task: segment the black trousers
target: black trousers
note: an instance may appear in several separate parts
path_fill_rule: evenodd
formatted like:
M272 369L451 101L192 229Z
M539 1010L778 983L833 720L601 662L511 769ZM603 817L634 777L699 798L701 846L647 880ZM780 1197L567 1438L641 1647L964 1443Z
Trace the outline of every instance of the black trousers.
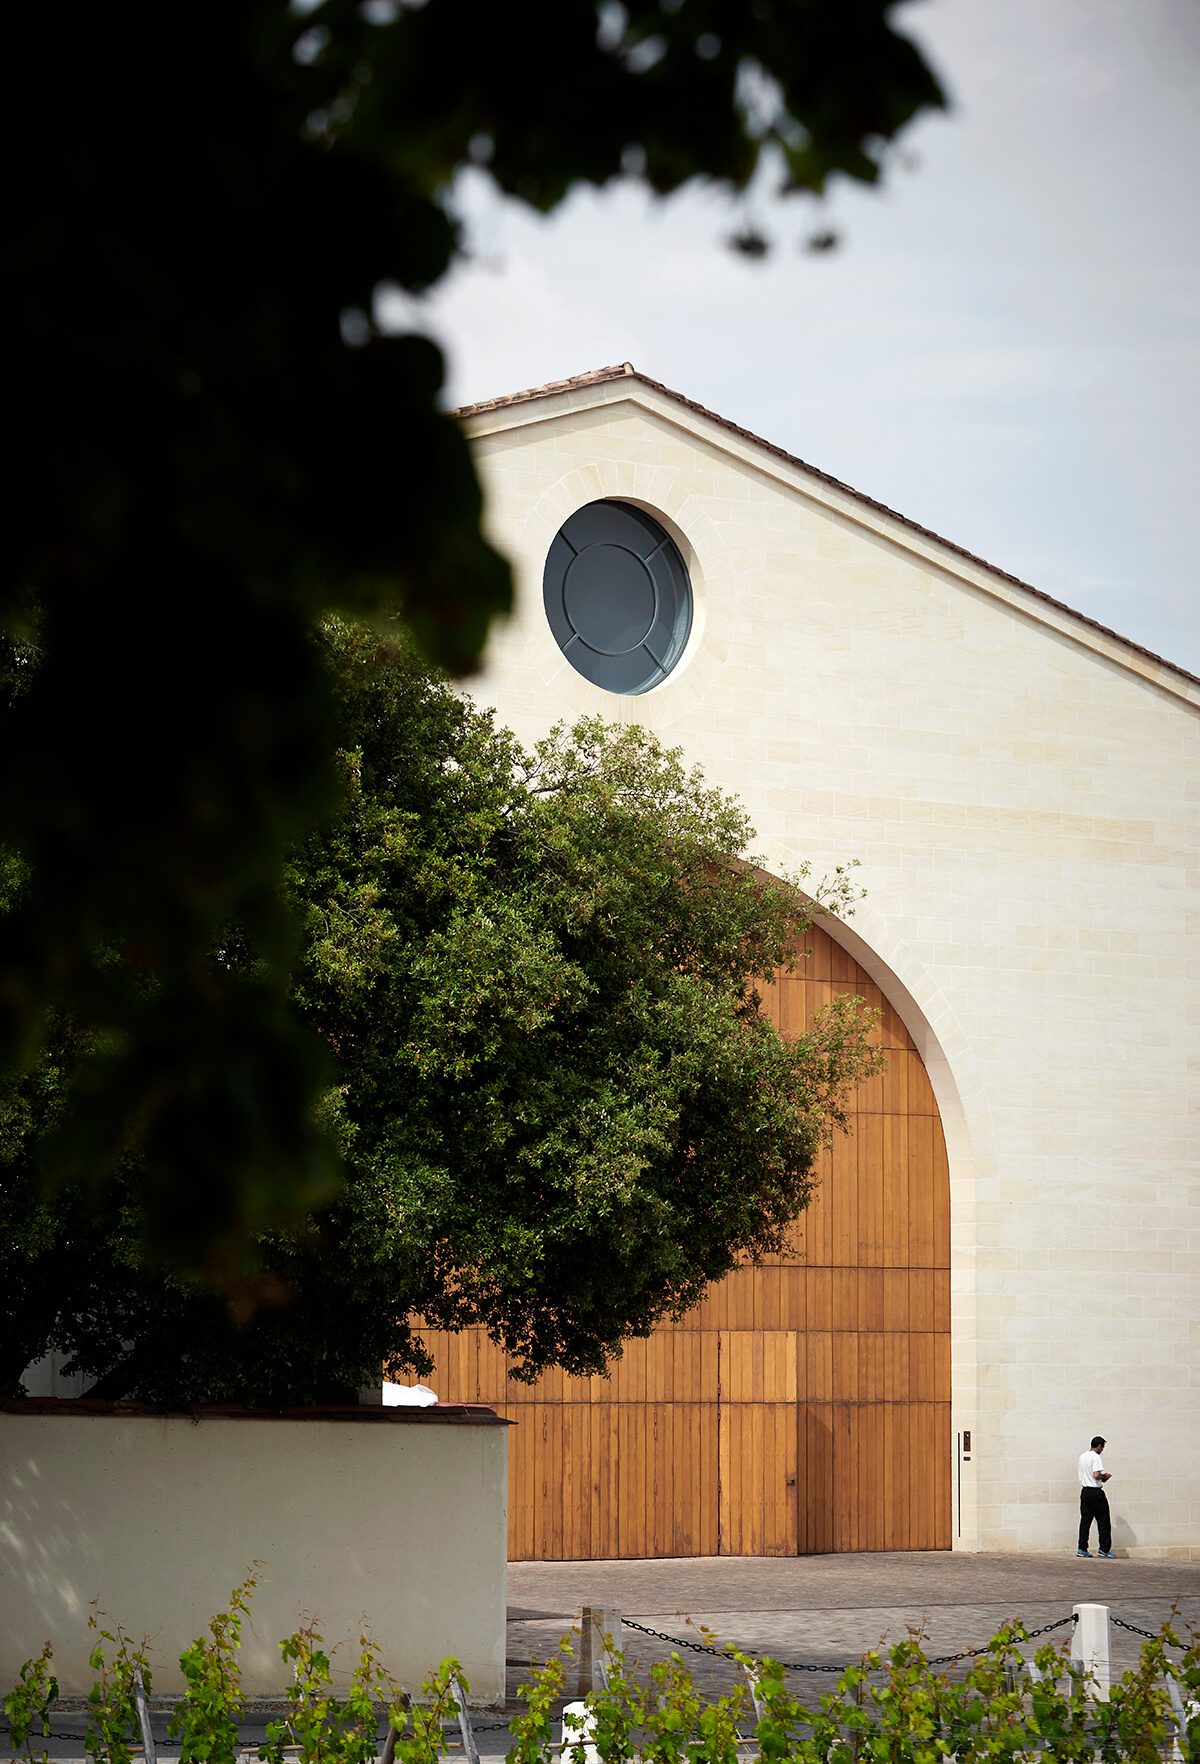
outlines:
M1099 1548L1101 1552L1111 1551L1111 1527L1110 1512L1106 1494L1103 1488L1098 1485L1091 1487L1081 1487L1080 1498L1080 1518L1078 1547L1084 1550L1088 1548L1091 1527L1093 1520L1098 1524Z

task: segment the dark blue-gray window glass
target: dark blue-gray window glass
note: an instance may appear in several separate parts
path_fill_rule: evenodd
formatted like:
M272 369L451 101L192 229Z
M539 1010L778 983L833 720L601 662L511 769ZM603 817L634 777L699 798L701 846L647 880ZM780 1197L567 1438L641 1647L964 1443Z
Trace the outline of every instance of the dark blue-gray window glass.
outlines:
M667 676L682 654L692 623L692 592L686 568L677 546L662 526L642 510L618 500L589 503L570 517L559 530L547 556L543 583L545 611L552 631L565 656L582 676L611 692L629 695L645 692Z

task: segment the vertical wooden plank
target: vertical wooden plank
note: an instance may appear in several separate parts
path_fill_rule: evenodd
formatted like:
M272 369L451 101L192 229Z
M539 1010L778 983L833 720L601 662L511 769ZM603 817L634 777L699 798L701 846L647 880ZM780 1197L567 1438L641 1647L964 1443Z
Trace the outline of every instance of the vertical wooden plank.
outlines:
M889 1132L892 1126L891 1117L882 1117L876 1127L867 1131L862 1123L856 1131L857 1171L860 1222L858 1252L855 1259L858 1268L881 1265L887 1224L885 1219L882 1174Z
M545 1405L531 1402L528 1407L532 1465L531 1488L534 1543L541 1559L554 1559L548 1525L548 1482L547 1469L549 1418Z
M864 1331L880 1331L883 1327L883 1271L877 1268L861 1268L858 1272L858 1306L859 1328Z
M733 1405L722 1399L716 1406L716 1477L718 1554L725 1555L734 1553L730 1527L730 1514L728 1504L730 1497L730 1472L732 1456L732 1445L730 1434L732 1423Z
M845 1480L847 1501L853 1504L853 1523L849 1528L854 1551L866 1551L871 1547L868 1528L869 1500L868 1478L869 1474L868 1449L871 1405L859 1403L848 1404L848 1425L849 1461L846 1468Z
M934 1362L933 1380L934 1400L943 1403L948 1402L951 1385L951 1338L948 1332L934 1334L932 1343Z
M457 1389L461 1392L461 1402L475 1402L474 1355L472 1351L472 1343L466 1332L461 1332L454 1337L455 1349L455 1380Z
M852 1465L850 1445L848 1404L834 1402L831 1410L832 1432L832 1550L839 1553L852 1551L854 1547L852 1526L854 1510L856 1503L847 1487L847 1477Z
M832 1239L829 1260L835 1268L845 1268L855 1266L858 1231L857 1206L857 1149L854 1137L839 1134L832 1147L832 1161L829 1191L832 1214ZM866 1118L860 1115L855 1120L856 1134L864 1134Z
M552 1510L552 1527L557 1539L558 1559L569 1559L574 1552L575 1538L576 1502L569 1497L568 1490L573 1490L577 1469L570 1459L571 1429L571 1408L565 1402L555 1401L548 1405L552 1411L551 1430L553 1442L551 1472L557 1481L550 1484L549 1500Z
M653 1540L654 1515L653 1494L653 1406L644 1401L639 1404L638 1449L635 1483L637 1503L641 1516L636 1554L640 1556L654 1555Z
M770 1461L768 1450L768 1419L771 1411L764 1402L758 1401L749 1405L749 1451L747 1461L747 1479L744 1485L744 1496L749 1510L750 1522L747 1532L745 1553L755 1555L769 1553L768 1506L768 1489L777 1474L777 1466Z
M765 1265L760 1272L762 1299L762 1327L773 1330L781 1330L789 1327L783 1316L782 1297L783 1269L779 1264Z
M829 937L829 972L831 980L835 982L848 983L853 986L857 975L862 974L852 956L833 939Z
M933 1150L933 1120L922 1116L911 1123L909 1128L908 1205L910 1220L910 1245L907 1263L910 1267L930 1267L935 1263L934 1240Z
M817 1528L817 1549L823 1553L835 1550L835 1466L834 1409L832 1403L810 1404L810 1466L813 1452L817 1455L816 1483L818 1502L814 1516Z
M599 1503L598 1449L601 1412L598 1406L582 1399L577 1406L576 1436L579 1441L580 1465L578 1480L581 1510L579 1531L580 1551L587 1558L592 1558L596 1545L596 1533Z
M600 1408L601 1420L597 1469L597 1478L600 1488L598 1525L593 1534L593 1558L616 1557L620 1552L620 1535L618 1517L619 1410L610 1403Z
M625 1374L628 1380L627 1400L637 1403L645 1403L648 1398L647 1375L647 1341L643 1338L633 1338L626 1343L623 1359Z
M519 1561L531 1559L530 1542L526 1526L526 1505L523 1486L525 1451L522 1418L518 1416L518 1424L509 1430L509 1492L508 1515L508 1551L510 1559Z
M779 1271L780 1315L780 1327L801 1331L806 1330L808 1310L807 1283L810 1277L808 1269L801 1266L784 1264Z
M722 1402L719 1418L721 1454L720 1458L722 1554L738 1556L745 1554L746 1507L743 1495L747 1444L744 1427L746 1406L739 1402Z
M953 1548L953 1506L952 1483L953 1469L951 1415L950 1401L941 1401L937 1404L936 1437L936 1448L941 1469L938 1482L937 1534L933 1547L940 1549ZM948 1371L944 1389L950 1390Z
M815 1185L810 1203L804 1214L804 1244L807 1266L812 1267L828 1267L832 1259L832 1179L833 1161L830 1149L824 1148L814 1164L813 1175Z
M835 1267L831 1272L832 1290L832 1328L836 1331L856 1331L858 1327L858 1270L855 1266Z
M824 1402L832 1400L833 1380L832 1351L833 1336L831 1332L812 1332L805 1338L806 1380L809 1399Z
M905 1116L907 1100L907 1067L910 1056L905 1052L888 1047L885 1037L881 1032L878 1043L883 1047L887 1064L882 1078L883 1112L897 1118Z
M901 1549L903 1518L907 1503L907 1466L906 1419L908 1412L905 1406L891 1403L882 1406L881 1418L884 1440L884 1456L889 1468L884 1504L884 1520L885 1534L888 1549Z
M832 1340L832 1379L831 1394L836 1403L857 1398L857 1334L845 1331L834 1333Z
M691 1403L676 1402L669 1405L670 1452L677 1471L674 1482L670 1516L670 1554L675 1557L693 1555L693 1518L697 1483L695 1450L689 1426L694 1407Z
M950 1195L948 1162L941 1120L935 1114L933 1121L932 1169L933 1173L934 1223L934 1264L940 1267L948 1267L950 1258Z
M706 1555L717 1555L720 1550L718 1432L719 1405L714 1401L703 1405L698 1416L703 1429L702 1459L704 1470L703 1540L699 1553Z
M831 1331L833 1324L832 1271L825 1267L814 1267L809 1270L805 1285L806 1301L806 1314L803 1325L810 1334Z
M936 1411L933 1402L922 1403L922 1435L920 1461L920 1472L922 1484L921 1510L923 1542L918 1546L923 1549L934 1549L937 1532L937 1486L940 1467L936 1451Z
M908 1526L904 1536L903 1548L912 1549L921 1547L918 1540L922 1534L926 1479L923 1473L923 1422L922 1405L910 1401L907 1408L909 1448L907 1471L908 1500L907 1505ZM904 1346L909 1347L907 1337Z
M870 1438L867 1456L868 1479L867 1488L867 1506L869 1514L869 1542L864 1546L873 1550L883 1550L888 1548L884 1518L884 1486L883 1473L884 1451L884 1404L871 1403L865 1412L870 1415Z
M630 1481L631 1497L631 1533L629 1546L624 1553L638 1557L651 1555L652 1510L648 1492L648 1465L651 1449L650 1425L651 1421L649 1406L642 1400L631 1405L631 1439L633 1458Z
M797 1425L797 1406L794 1401L780 1404L775 1413L781 1472L780 1480L783 1511L780 1538L780 1555L797 1556L800 1550L800 1434ZM792 1337L792 1365L795 1366L795 1341Z
M886 1398L885 1336L880 1329L862 1334L860 1341L860 1390L864 1391L871 1402L877 1404Z
M634 1409L630 1403L618 1403L613 1406L617 1424L614 1459L616 1556L622 1558L636 1553L632 1548L633 1541L632 1490Z
M915 1334L932 1332L934 1327L935 1301L935 1289L934 1270L928 1266L911 1270L909 1294L910 1301L909 1316L909 1330Z
M669 1370L672 1354L672 1335L662 1332L657 1332L644 1342L646 1369L646 1388L647 1400L657 1404L668 1399L670 1388L670 1377Z
M674 1512L681 1490L679 1485L689 1477L690 1469L686 1462L677 1459L674 1453L673 1424L675 1405L663 1402L656 1405L655 1443L656 1501L656 1555L666 1557L673 1552Z
M561 1491L563 1482L563 1405L558 1401L546 1403L547 1426L546 1431L547 1446L542 1489L546 1512L546 1525L552 1559L561 1560L564 1555L564 1511Z
M741 1311L742 1327L752 1330L759 1330L761 1326L761 1295L759 1281L759 1268L749 1263L740 1271L743 1285L743 1299Z
M907 1269L892 1267L884 1270L883 1283L884 1307L883 1327L888 1332L906 1332L909 1327L909 1274Z

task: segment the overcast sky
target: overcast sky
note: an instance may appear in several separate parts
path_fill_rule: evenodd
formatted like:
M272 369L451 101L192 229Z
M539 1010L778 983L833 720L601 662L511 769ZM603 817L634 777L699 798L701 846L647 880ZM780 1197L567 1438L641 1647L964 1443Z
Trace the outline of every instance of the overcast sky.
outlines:
M630 186L575 196L549 221L493 197L479 178L459 190L477 253L427 301L424 321L449 352L448 403L472 402L623 360L1175 662L1200 674L1196 541L1200 495L1200 5L1190 0L927 0L898 15L926 49L955 103L950 115L917 124L903 139L906 160L880 193L842 186L827 204L760 205L755 214L780 242L765 265L745 262L720 243L737 218L714 194L695 190L658 205ZM843 237L839 251L815 257L798 241L831 224Z

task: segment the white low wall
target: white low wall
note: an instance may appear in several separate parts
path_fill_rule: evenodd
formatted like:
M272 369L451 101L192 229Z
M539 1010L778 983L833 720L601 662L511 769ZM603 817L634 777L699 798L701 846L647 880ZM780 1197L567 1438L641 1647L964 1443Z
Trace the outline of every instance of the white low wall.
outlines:
M21 1664L50 1638L62 1695L81 1695L90 1687L88 1613L94 1598L136 1638L150 1634L155 1694L181 1689L178 1658L257 1559L263 1563L242 1645L243 1684L251 1695L278 1694L288 1679L277 1645L307 1615L330 1644L346 1643L333 1658L334 1669L348 1672L365 1625L394 1675L414 1692L432 1665L451 1653L461 1661L474 1704L493 1705L504 1697L507 1467L507 1426L488 1411L466 1409L322 1411L314 1417L252 1417L218 1412L165 1416L132 1410L92 1412L79 1403L41 1401L0 1413L0 1693L12 1685Z

